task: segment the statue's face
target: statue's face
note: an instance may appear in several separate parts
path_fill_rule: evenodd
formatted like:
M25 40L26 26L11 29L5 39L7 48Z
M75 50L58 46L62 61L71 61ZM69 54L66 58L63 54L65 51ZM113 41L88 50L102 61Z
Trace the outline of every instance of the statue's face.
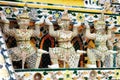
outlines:
M29 19L20 19L18 23L20 27L20 28L25 29L23 28L28 28L30 21Z
M95 29L98 30L104 30L106 25L104 21L100 20L96 23L95 24Z
M94 28L97 30L101 30L104 29L103 25L98 25Z
M95 28L98 33L99 31L99 34L104 34L102 35L106 34L105 26L106 27L105 25L97 25Z
M95 29L98 30L104 30L105 29L105 25L101 25L99 24L95 26Z
M59 26L62 28L60 29L68 30L70 22L71 21L60 21Z

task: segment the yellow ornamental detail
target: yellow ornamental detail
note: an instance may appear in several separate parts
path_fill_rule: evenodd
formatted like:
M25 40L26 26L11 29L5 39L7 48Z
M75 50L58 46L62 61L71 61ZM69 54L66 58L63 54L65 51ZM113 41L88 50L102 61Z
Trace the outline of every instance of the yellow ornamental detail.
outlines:
M7 14L10 14L11 12L12 11L8 8L5 10Z
M94 0L94 4L96 1L97 0Z
M91 39L88 44L88 48L95 48L95 45L93 41Z
M50 80L52 79L48 77L47 79L46 77L46 80Z
M115 79L118 80L120 79L120 70L115 70Z
M78 13L78 15L76 17L78 21L83 22L84 22L85 18L83 14L82 13Z
M120 25L120 16L118 16L117 23L118 21L118 25Z
M57 14L56 12L55 17L58 18L59 16L58 12Z
M69 70L66 70L65 74L64 72L64 80L72 80L72 74Z
M26 77L30 77L30 73L25 73L24 76Z

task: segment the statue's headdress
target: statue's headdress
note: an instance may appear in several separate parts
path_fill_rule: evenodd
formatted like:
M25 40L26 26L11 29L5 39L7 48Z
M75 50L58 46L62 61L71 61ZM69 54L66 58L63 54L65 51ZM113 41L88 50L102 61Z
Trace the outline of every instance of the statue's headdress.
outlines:
M93 24L95 24L95 28L96 27L100 25L106 25L105 21L104 20L104 13L102 13L101 16L101 18Z
M61 18L59 19L58 20L58 25L62 27L63 28L64 28L68 27L70 23L70 19L68 13L68 9L67 11L66 7Z
M16 17L18 18L16 19L30 19L30 17L27 11L27 4L25 4L23 9L23 13L22 13Z
M70 21L70 19L68 15L68 11L69 10L65 9L61 18L62 21Z

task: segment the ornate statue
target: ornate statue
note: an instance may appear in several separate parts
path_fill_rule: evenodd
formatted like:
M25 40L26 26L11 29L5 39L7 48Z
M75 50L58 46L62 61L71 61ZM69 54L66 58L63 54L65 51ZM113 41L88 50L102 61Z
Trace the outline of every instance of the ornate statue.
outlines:
M74 68L78 67L78 62L80 57L80 53L85 52L83 51L78 50L78 52L79 54L76 53L74 48L73 47L72 43L71 45L71 41L76 35L77 37L78 31L78 29L77 29L81 24L79 23L74 25L73 30L74 31L69 30L70 19L68 15L67 10L65 10L62 16L62 18L58 21L58 25L61 27L60 30L54 30L54 25L53 27L52 21L51 23L48 16L48 19L47 17L45 21L48 26L49 24L49 34L54 37L55 37L58 42L58 46L57 46L54 48L50 48L50 54L52 53L56 54L55 53L57 54L56 59L55 61L62 60L64 61L64 68L67 61L67 64L68 62L70 68ZM58 64L58 63L53 61L53 57L52 60L54 64Z
M9 26L10 23L8 19L7 20L5 16L2 12L1 15L1 19L3 20L4 24L4 30L3 30L7 35L14 36L16 39L17 43L17 47L13 48L10 48L10 51L13 52L12 56L12 60L15 61L22 60L22 68L24 68L24 65L27 58L30 58L31 60L30 55L31 57L34 53L35 55L36 58L35 57L34 60L35 62L31 61L34 63L30 63L32 62L28 60L26 63L28 63L29 67L30 68L34 68L39 66L40 65L36 63L36 59L37 58L40 58L40 54L38 53L40 53L38 49L33 45L31 44L30 39L31 37L36 36L38 37L40 32L39 27L40 27L40 23L41 25L44 21L44 17L41 18L39 22L38 20L35 24L35 30L33 29L28 29L29 24L30 22L30 18L27 11L26 12L26 7L24 7L23 13L17 16L17 20L19 27L19 29L14 29L16 28L10 29Z
M116 51L110 50L108 50L108 48L106 44L107 40L109 40L112 36L111 29L115 26L112 25L108 27L108 30L106 30L106 25L104 19L104 15L102 12L102 16L101 19L94 24L95 30L96 28L96 33L90 33L90 28L88 23L86 22L85 21L86 31L86 36L87 38L95 40L95 48L91 49L87 49L87 53L90 60L92 64L93 65L87 67L96 67L96 61L100 61L104 62L105 61L105 57L108 55L113 54L111 53L116 53Z

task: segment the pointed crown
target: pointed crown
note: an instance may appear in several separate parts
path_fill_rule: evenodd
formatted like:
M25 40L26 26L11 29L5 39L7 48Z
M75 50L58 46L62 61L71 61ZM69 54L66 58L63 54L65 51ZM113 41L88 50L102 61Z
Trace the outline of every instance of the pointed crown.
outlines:
M30 17L27 11L27 4L25 4L23 9L23 13L17 16L17 19L30 19Z
M106 25L106 24L104 20L104 12L103 14L102 12L101 17L98 21L95 22L95 26L100 25Z
M70 21L70 19L68 15L68 11L69 10L65 9L61 18L62 21Z

